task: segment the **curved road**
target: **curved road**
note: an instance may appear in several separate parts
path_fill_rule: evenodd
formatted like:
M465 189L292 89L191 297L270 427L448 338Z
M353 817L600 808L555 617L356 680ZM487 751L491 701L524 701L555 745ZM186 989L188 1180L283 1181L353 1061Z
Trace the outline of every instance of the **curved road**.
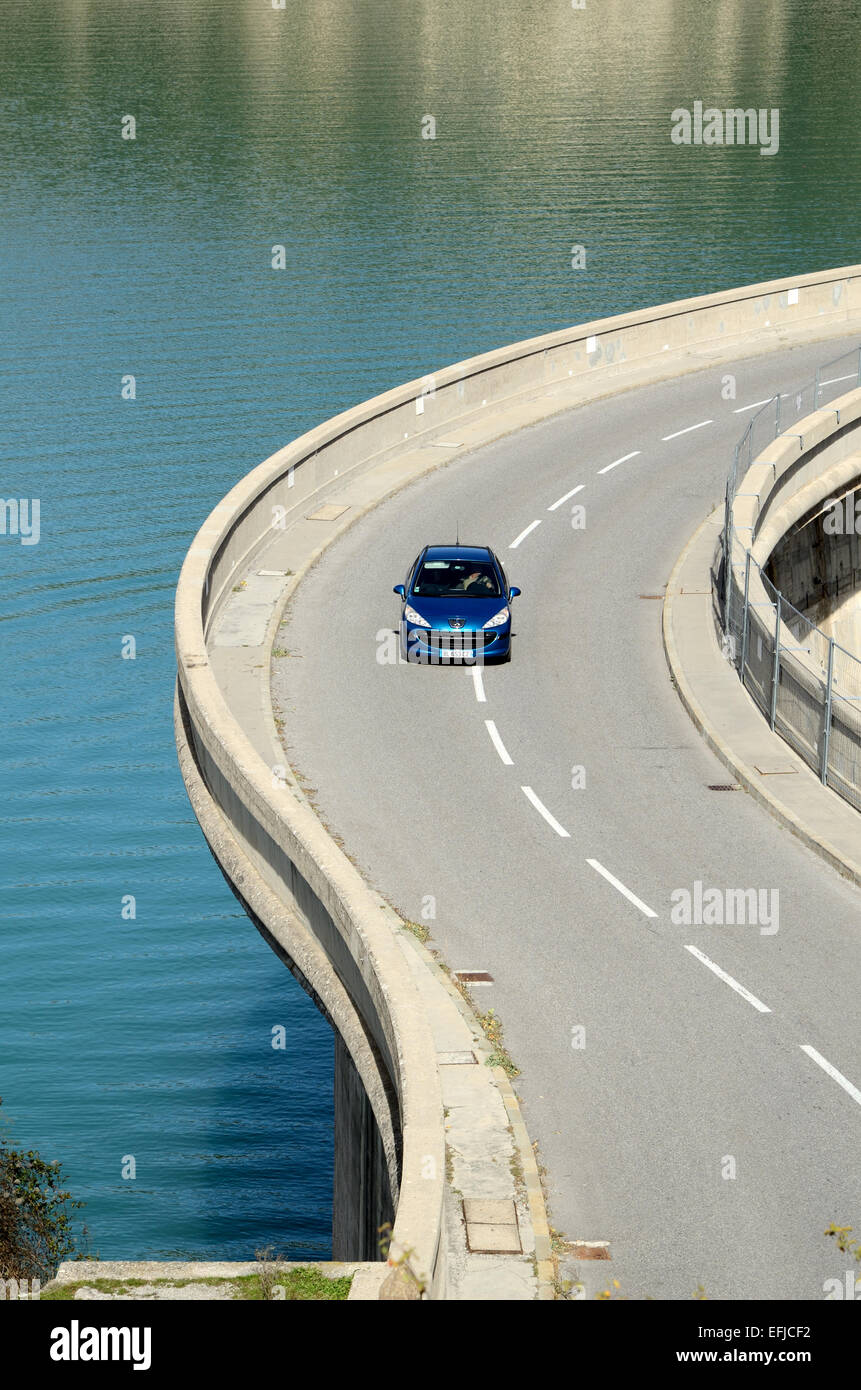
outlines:
M409 919L420 920L427 897L436 900L431 936L452 969L489 970L495 983L473 991L478 1007L496 1009L521 1075L515 1082L548 1176L552 1224L572 1241L608 1241L612 1262L582 1262L588 1297L614 1277L629 1297L690 1298L699 1284L713 1298L823 1298L823 1283L850 1266L822 1234L830 1221L860 1226L861 1100L801 1048L805 1045L860 1089L861 896L742 793L711 791L729 776L701 741L672 688L660 639L661 593L684 542L722 497L728 462L753 403L809 380L818 364L857 344L855 337L751 359L584 406L449 463L381 505L336 541L300 587L277 640L297 658L276 660L273 699L285 716L290 760L313 784L315 805L367 876ZM462 542L492 545L523 594L516 602L512 664L484 669L409 666L382 662L381 630L396 625L400 605L391 591L423 543L453 541L457 527ZM676 925L671 895L700 881L706 888L779 890L779 927ZM736 399L722 400L722 378L736 375ZM571 527L574 504L585 506L585 528ZM585 769L585 786L572 786L573 768Z

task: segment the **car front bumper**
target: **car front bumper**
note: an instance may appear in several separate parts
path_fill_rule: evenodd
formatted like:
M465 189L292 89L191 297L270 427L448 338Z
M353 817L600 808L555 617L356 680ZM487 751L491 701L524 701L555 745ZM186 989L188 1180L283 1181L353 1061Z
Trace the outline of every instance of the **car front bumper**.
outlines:
M510 647L510 623L495 629L455 630L448 628L424 628L402 619L400 627L401 652L404 658L431 664L462 661L472 663L507 655Z

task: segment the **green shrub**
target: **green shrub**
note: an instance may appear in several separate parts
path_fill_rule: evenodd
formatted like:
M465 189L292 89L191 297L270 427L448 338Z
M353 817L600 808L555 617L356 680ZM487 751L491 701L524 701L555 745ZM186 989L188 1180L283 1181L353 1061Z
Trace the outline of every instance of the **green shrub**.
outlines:
M0 1278L24 1280L37 1279L45 1281L54 1275L59 1264L75 1252L75 1241L71 1220L71 1212L82 1207L63 1186L63 1176L59 1160L48 1162L36 1151L16 1149L0 1132Z

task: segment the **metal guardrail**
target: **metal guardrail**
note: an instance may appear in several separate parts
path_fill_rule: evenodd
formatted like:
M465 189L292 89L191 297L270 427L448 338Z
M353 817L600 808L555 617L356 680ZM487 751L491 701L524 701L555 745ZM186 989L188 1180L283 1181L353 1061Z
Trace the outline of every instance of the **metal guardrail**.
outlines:
M815 626L777 590L733 527L733 511L740 481L764 449L795 422L856 386L861 388L861 351L861 347L819 366L814 379L796 391L773 397L754 414L734 451L733 464L727 482L723 550L723 622L727 651L746 689L768 719L772 730L780 734L826 784L861 811L861 660ZM766 598L751 599L751 578L757 575Z

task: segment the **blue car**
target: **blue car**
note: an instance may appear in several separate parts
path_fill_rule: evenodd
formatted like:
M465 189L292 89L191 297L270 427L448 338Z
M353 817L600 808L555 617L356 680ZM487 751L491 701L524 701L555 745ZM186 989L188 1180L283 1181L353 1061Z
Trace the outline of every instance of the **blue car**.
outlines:
M511 660L511 617L509 604L521 591L517 588L510 588L500 561L488 547L458 545L426 546L411 566L405 583L393 587L402 600L400 631L401 654L408 661L421 662Z

